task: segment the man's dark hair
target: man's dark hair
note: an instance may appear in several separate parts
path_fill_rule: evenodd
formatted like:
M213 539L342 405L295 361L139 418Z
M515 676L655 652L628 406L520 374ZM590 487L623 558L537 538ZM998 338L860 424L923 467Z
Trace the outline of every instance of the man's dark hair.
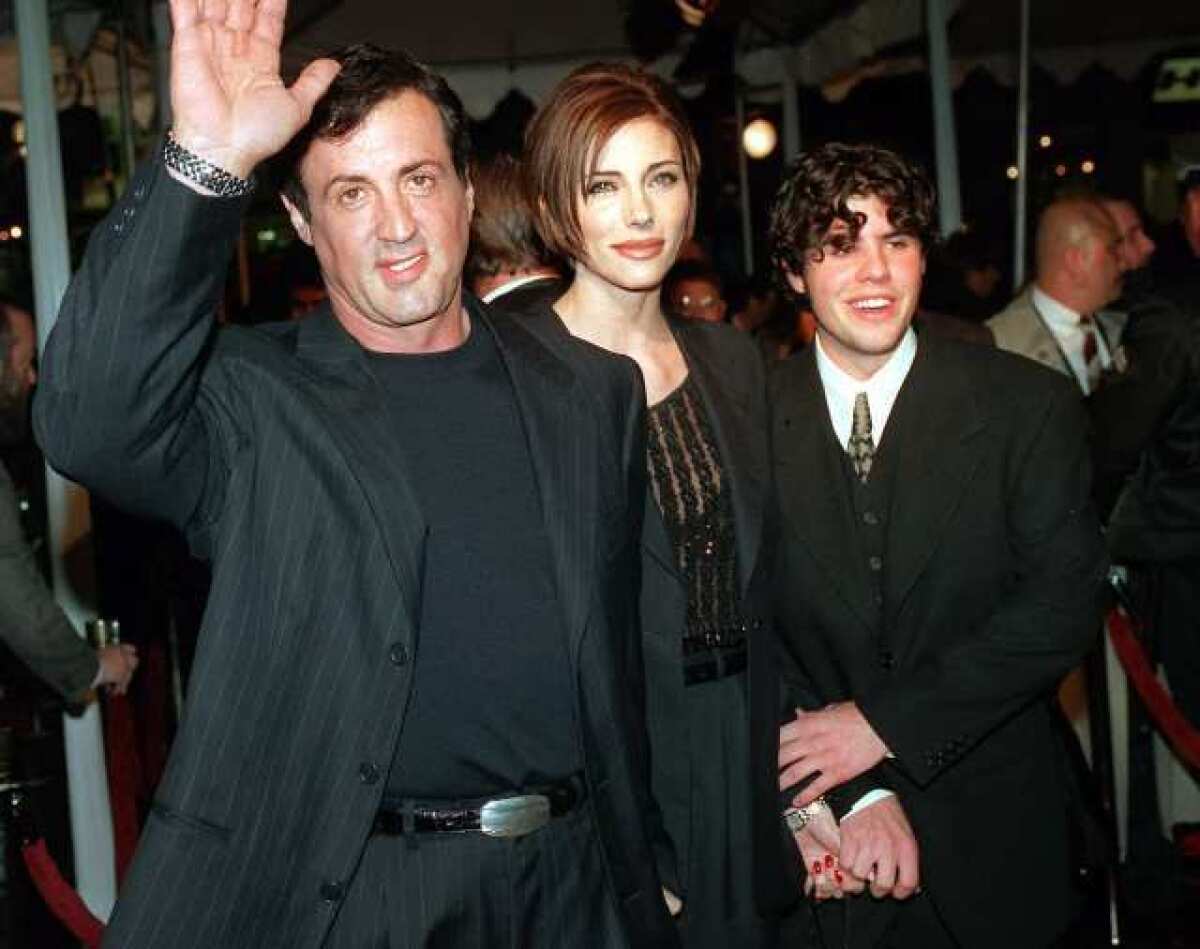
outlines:
M1200 188L1200 163L1185 165L1180 171L1177 178L1177 192L1179 200L1183 201L1192 190Z
M402 51L386 50L369 43L359 43L332 51L327 56L341 64L341 69L326 93L319 99L309 120L276 159L281 192L307 219L309 208L300 173L300 166L313 140L340 140L354 132L378 104L405 91L423 94L438 108L454 168L461 179L466 180L470 153L469 125L460 99L443 78Z
M689 258L675 263L670 269L664 279L663 286L663 297L669 299L673 288L678 283L689 280L710 282L719 292L723 293L723 281L718 271L711 264L704 260Z
M520 163L512 155L500 154L485 162L477 163L472 168L471 175L475 198L474 214L471 224L471 238L466 270L470 281L508 271L513 272L548 267L560 267L559 259L549 252L537 233L533 213L525 190Z
M934 220L935 191L921 168L895 152L877 146L831 143L801 155L789 169L772 206L769 235L772 261L778 275L786 272L802 275L805 259L821 260L824 247L832 241L852 246L865 222L865 216L851 211L847 203L850 199L876 197L888 207L888 220L897 232L914 236L928 251L936 236ZM829 231L837 220L846 224L846 231L832 236Z

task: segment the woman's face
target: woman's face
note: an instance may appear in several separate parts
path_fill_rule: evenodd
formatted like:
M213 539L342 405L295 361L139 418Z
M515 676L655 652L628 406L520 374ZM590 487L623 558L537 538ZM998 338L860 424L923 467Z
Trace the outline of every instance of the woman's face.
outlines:
M576 261L576 278L587 275L629 291L647 291L659 287L688 234L691 195L684 174L679 144L671 131L652 118L638 118L620 127L599 151L577 207L582 239L583 256Z

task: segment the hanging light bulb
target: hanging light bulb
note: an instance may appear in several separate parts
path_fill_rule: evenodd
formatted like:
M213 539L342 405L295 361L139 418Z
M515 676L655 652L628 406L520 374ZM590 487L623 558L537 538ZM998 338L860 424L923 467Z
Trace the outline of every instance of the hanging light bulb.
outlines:
M757 118L746 125L742 137L743 148L750 157L758 159L764 158L770 154L776 146L778 138L776 130L772 123L764 118Z

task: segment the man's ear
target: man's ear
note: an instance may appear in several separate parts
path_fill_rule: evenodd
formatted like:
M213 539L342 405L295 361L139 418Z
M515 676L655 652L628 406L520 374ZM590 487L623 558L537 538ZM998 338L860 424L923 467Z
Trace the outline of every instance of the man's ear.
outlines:
M280 197L294 229L301 240L309 246L313 245L310 223L303 213L292 202L286 195L281 194Z
M796 294L803 295L807 295L807 291L806 284L802 275L790 270L784 269L785 277L789 285Z

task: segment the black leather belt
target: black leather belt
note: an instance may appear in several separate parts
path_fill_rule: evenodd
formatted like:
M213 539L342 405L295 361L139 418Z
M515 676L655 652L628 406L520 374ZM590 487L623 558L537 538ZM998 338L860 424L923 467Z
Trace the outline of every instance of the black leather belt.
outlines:
M564 816L576 808L586 795L584 782L577 776L559 783L533 789L528 793L508 795L470 801L444 803L409 799L385 798L376 816L373 828L373 834L391 835L436 833L479 833L495 837L519 837L538 829L554 818Z
M747 665L747 647L745 641L730 646L713 648L686 656L683 661L683 673L685 687L717 680L743 672Z

